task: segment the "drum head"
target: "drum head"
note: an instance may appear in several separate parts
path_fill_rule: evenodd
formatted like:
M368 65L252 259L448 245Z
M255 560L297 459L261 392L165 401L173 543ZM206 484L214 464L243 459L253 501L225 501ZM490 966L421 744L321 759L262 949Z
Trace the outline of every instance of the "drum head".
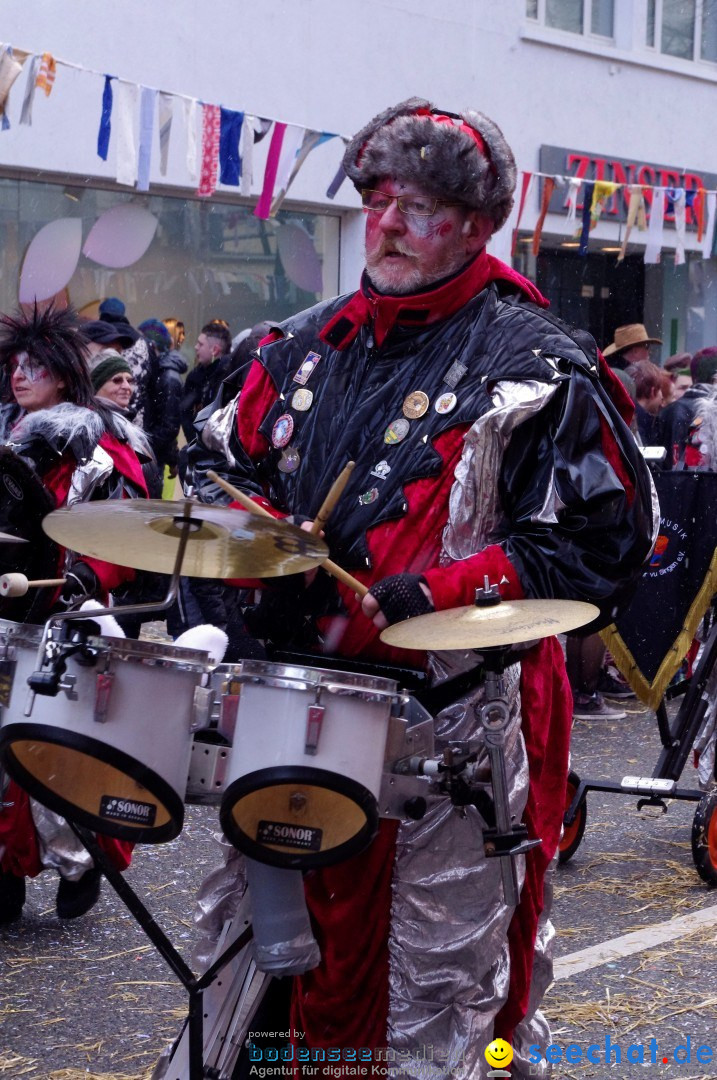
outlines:
M355 780L327 770L302 766L290 766L258 770L238 778L227 789L221 804L220 821L227 839L242 852L258 861L279 867L306 870L335 864L365 849L376 834L378 826L378 809L375 797L369 790Z
M6 446L0 446L0 532L22 538L29 543L0 543L0 574L17 572L26 575L30 580L57 576L61 549L42 530L42 519L55 508L55 501L32 468ZM20 623L43 623L50 614L50 602L56 590L52 588L36 588L29 590L25 596L14 598L0 598L0 618Z
M183 827L184 803L164 779L121 750L86 736L47 725L28 723L14 723L0 730L0 748L7 771L28 793L50 809L101 834L138 843L160 843L174 839Z

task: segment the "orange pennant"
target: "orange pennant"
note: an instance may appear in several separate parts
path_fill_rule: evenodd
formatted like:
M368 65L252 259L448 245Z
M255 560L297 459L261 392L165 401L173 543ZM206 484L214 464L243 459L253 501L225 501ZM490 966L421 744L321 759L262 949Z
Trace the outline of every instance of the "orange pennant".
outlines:
M544 179L541 201L541 206L540 213L535 228L532 241L532 253L537 256L539 252L542 231L546 215L548 211L549 205L555 186L555 180L551 176Z

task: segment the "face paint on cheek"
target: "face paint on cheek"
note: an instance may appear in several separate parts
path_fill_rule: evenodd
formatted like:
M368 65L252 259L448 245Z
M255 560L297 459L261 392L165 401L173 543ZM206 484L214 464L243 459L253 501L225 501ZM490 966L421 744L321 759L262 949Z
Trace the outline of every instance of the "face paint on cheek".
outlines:
M453 223L445 218L436 220L435 217L428 218L414 217L412 220L412 227L414 234L422 239L431 240L437 238L443 238L449 235L453 232L454 227Z
M16 358L13 367L13 372L17 371L26 381L35 384L47 379L49 375L47 368L42 365L34 363L27 354L23 354Z

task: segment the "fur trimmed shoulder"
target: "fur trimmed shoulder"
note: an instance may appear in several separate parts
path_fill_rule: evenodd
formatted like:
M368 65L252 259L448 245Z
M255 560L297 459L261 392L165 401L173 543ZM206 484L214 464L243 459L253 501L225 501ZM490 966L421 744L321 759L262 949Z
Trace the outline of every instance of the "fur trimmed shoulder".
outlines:
M101 416L96 412L86 407L66 402L49 409L39 410L23 415L11 431L9 441L15 443L25 442L41 438L60 454L72 445L78 443L94 447L105 432L105 425Z
M154 456L148 441L142 431L120 414L112 413L106 422L102 414L94 409L67 402L52 407L23 415L5 438L8 443L17 445L30 443L36 440L42 440L56 453L61 455L69 449L80 462L90 457L100 440L106 432L126 443L136 452L152 461Z
M114 429L114 434L122 441L126 442L136 454L140 454L150 460L154 460L154 455L145 433L138 427L121 414L113 413L111 419Z

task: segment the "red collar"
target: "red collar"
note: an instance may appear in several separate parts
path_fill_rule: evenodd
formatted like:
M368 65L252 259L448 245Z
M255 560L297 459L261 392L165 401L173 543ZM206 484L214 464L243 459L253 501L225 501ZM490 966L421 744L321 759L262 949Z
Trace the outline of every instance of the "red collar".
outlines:
M363 325L373 323L375 342L380 347L394 326L420 327L445 319L454 314L494 280L507 281L525 293L529 299L542 307L548 307L548 302L531 282L483 250L465 269L439 286L421 293L404 296L386 296L375 291L364 272L360 289L348 302L321 330L320 339L340 351L347 347L354 339Z

